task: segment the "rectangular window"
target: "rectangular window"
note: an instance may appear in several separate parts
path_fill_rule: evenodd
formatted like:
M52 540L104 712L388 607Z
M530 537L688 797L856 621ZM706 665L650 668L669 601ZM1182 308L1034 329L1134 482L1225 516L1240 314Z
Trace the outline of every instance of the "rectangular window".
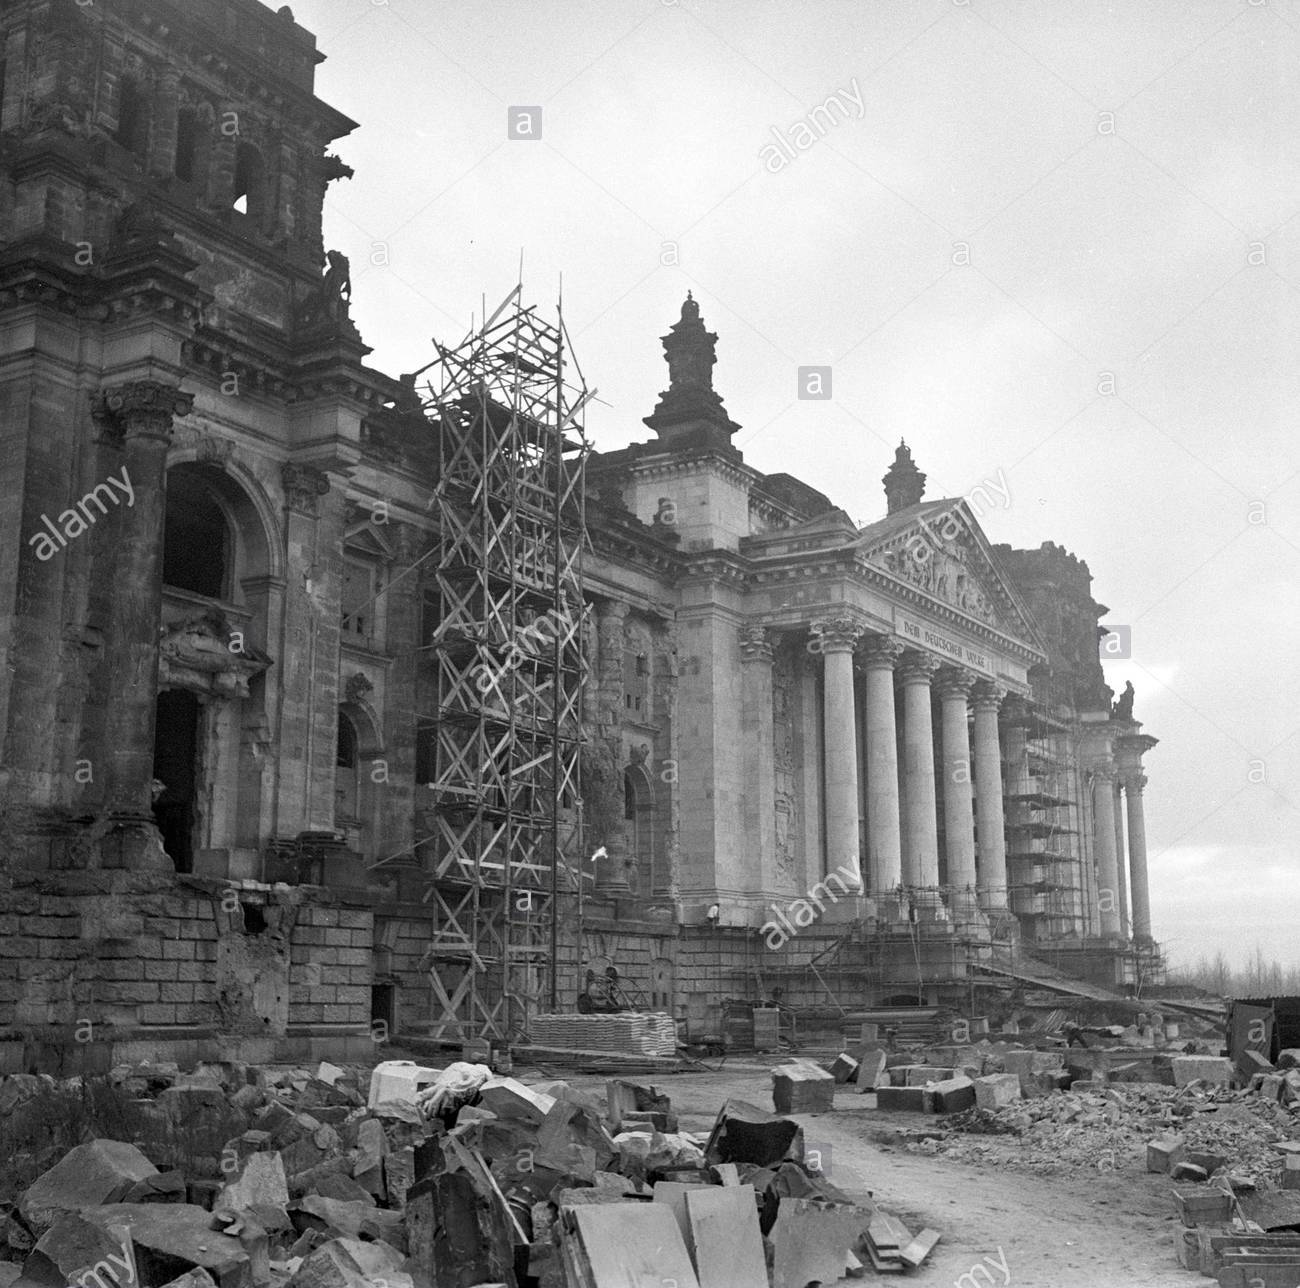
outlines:
M376 599L378 587L377 570L372 565L345 558L343 562L341 605L342 631L348 636L367 639L375 634Z

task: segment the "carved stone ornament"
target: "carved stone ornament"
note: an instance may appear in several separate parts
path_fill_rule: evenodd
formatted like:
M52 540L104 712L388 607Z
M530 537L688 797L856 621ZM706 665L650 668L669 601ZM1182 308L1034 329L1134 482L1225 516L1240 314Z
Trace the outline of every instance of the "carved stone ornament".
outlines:
M318 499L330 491L329 478L319 469L311 465L289 462L282 467L281 473L286 503L289 508L314 517L318 513Z
M362 672L358 671L349 675L345 683L345 696L347 701L354 703L360 703L373 691L374 685Z
M205 609L163 626L160 642L160 686L184 689L211 698L249 698L249 682L270 667L270 657L247 641L241 628L233 628L217 609Z
M92 415L100 426L121 439L143 436L170 441L175 418L190 414L195 396L160 382L141 380L110 387L92 396Z

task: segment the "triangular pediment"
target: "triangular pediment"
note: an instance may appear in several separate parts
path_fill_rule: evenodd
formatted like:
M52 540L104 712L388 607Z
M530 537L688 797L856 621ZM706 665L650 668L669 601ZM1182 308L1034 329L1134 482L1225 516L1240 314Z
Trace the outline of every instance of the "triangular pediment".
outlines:
M964 498L925 502L862 529L856 543L865 561L965 615L1034 646L1042 647L1033 621Z

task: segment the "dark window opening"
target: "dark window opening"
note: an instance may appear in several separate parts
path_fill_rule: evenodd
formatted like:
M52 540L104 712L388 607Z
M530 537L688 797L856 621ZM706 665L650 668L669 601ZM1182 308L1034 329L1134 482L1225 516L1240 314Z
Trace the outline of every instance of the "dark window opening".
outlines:
M146 99L138 81L128 77L121 80L116 140L122 146L134 152L141 152L145 146L146 120Z
M344 633L356 637L367 638L375 634L376 601L379 589L378 571L373 565L345 558L342 571L341 606L341 625Z
M264 213L264 203L265 168L261 152L253 144L241 143L237 146L234 176L233 208L257 220L261 219Z
M229 527L224 513L202 481L183 471L176 471L168 479L163 552L163 580L166 585L219 600L226 595L230 537Z
M178 112L174 173L177 178L187 183L193 182L194 168L198 137L198 114L192 109L182 109Z
M200 707L196 696L184 690L164 690L158 694L156 705L154 749L154 792L153 813L166 851L180 873L192 872L197 792L197 762Z
M436 726L432 720L422 720L417 723L416 736L416 779L419 784L430 784L434 782L436 773Z
M336 821L357 821L359 817L358 752L358 738L355 726L348 716L340 710L338 714L335 793L336 803Z
M262 906L244 901L241 905L243 917L243 930L246 935L260 935L266 932L268 928L268 923Z

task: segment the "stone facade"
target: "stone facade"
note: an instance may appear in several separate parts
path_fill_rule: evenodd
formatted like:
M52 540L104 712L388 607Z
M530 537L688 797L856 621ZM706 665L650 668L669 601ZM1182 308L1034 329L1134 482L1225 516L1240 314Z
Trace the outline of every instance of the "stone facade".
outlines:
M16 0L0 13L0 663L0 1044L9 1067L93 1067L122 1052L346 1054L435 1020L430 975L428 721L437 701L421 654L434 633L427 594L435 456L411 383L374 370L348 314L349 266L321 240L326 187L351 173L327 148L354 124L314 97L315 38L254 0L144 0L122 11L64 0ZM909 917L926 926L925 980L949 979L1015 935L1123 958L1131 939L1150 939L1140 758L1154 742L1103 684L1087 567L1050 544L1029 553L991 547L961 500L924 500L924 477L903 447L884 480L886 516L860 530L825 496L788 474L764 475L744 461L713 378L717 342L690 296L663 342L670 382L647 421L651 439L589 462L583 848L607 850L579 913L566 910L556 969L566 1007L592 964L613 963L641 1000L682 1012L706 994L714 1025L721 999L781 989L804 1006L827 1000L803 963L843 943L844 996L889 995L912 961ZM1041 791L1046 743L1063 767L1056 792ZM1072 830L1070 852L1042 858L1043 838ZM774 950L770 926L798 931Z

